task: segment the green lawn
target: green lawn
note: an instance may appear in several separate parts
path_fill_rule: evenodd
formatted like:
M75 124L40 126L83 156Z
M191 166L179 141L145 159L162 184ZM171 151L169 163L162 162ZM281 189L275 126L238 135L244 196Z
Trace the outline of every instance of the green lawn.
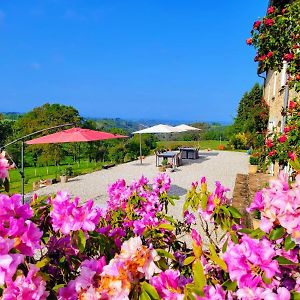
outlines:
M59 179L59 176L62 170L63 170L68 166L51 166L47 167L36 167L38 168L30 167L25 167L25 193L32 191L33 182L38 181L42 179L52 179L54 178ZM83 174L92 172L96 170L101 170L103 163L99 163L83 161L79 164L74 164L70 165L72 168L75 175ZM10 180L10 193L21 193L21 176L18 170L14 169L9 172Z
M175 150L182 146L195 147L202 149L202 150L210 148L211 149L217 150L220 144L223 145L226 147L228 145L228 141L223 141L220 143L220 141L214 140L204 140L200 141L161 141L157 142L157 148L163 148Z

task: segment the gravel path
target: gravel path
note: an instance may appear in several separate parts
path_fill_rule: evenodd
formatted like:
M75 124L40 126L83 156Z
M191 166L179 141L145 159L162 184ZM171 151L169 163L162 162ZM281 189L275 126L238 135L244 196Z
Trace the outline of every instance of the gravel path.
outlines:
M218 180L226 187L230 188L229 196L231 196L235 181L236 174L240 173L244 174L248 173L248 157L245 153L222 151L199 152L200 158L196 160L183 160L183 165L177 168L175 172L166 171L170 176L172 181L171 194L177 195L181 198L176 202L176 207L171 207L169 213L176 217L180 217L182 212L182 205L184 201L185 195L192 182L198 180L203 176L207 177L208 186L210 190L214 188L214 182ZM35 192L39 195L43 195L52 194L59 190L66 190L73 196L79 196L83 202L88 199L94 199L98 205L105 207L107 196L107 186L120 178L124 178L128 183L139 178L143 175L147 177L151 180L158 173L158 169L155 165L155 156L150 156L145 158L142 165L137 161L127 163L116 166L106 170L102 170L70 179L68 183L59 183L40 189ZM26 198L31 196L28 194Z

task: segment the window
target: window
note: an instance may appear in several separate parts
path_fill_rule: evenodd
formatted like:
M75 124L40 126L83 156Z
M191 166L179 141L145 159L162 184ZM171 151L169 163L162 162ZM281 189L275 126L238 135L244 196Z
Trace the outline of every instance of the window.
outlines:
M278 71L274 72L274 81L273 84L274 82L273 87L272 99L275 99L277 90L276 91L277 83L277 72Z
M288 66L287 62L284 62L283 65L283 67L281 71L281 78L280 87L284 87L286 85L287 77L287 64Z

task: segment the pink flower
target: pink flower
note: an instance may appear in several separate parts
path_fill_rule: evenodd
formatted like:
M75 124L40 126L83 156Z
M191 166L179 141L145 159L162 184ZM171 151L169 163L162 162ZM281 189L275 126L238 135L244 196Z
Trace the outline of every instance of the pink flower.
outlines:
M196 245L196 246L200 247L202 244L202 240L200 234L194 229L192 229L191 234L191 236L193 241Z
M290 100L289 105L289 109L291 109L291 110L295 108L297 104L296 103L295 101Z
M8 177L8 170L10 166L7 159L5 157L5 152L1 152L0 155L0 179L4 179Z
M228 299L230 298L226 297L226 293L223 289L221 285L217 284L216 285L216 286L209 285L204 287L204 297L201 297L197 296L196 299L199 300L212 300L210 299L217 300L223 300Z
M190 211L184 211L184 217L185 223L189 225L197 223L196 222L196 220L194 214L189 212Z
M261 23L261 21L257 20L259 21L254 22L253 27L254 30L258 29L260 27Z
M68 234L72 231L76 231L81 229L85 231L93 231L98 223L101 215L100 209L93 207L94 203L92 200L90 200L82 206L79 206L79 197L75 198L73 202L70 199L70 194L63 192L58 192L56 196L52 201L53 210L50 213L53 228L56 232L60 230L63 234Z
M0 286L2 286L7 282L11 281L14 275L19 264L23 262L24 258L25 257L21 254L10 254L10 250L13 249L14 245L14 240L8 238L4 238L0 236Z
M248 45L252 45L252 38L248 38L246 41L247 46Z
M288 157L293 161L295 161L297 158L297 156L295 152L289 151L288 153Z
M167 174L163 172L163 173L160 174L153 179L153 190L158 193L161 194L165 192L169 191L171 183L171 179L170 178Z
M267 56L263 54L264 55L262 55L257 59L260 61L264 61L267 57Z
M275 150L273 150L269 152L268 155L270 157L274 156L275 154L276 156L277 151Z
M2 299L5 300L17 299L32 300L32 299L39 300L46 300L49 294L46 290L46 283L38 274L38 269L34 265L30 265L29 271L26 277L22 274L17 276L15 280L7 283L7 287L4 289Z
M287 138L287 136L283 134L283 136L282 134L279 138L278 136L278 140L281 144L282 143L286 142Z
M183 300L184 298L184 290L183 292L184 286L180 286L180 274L178 270L170 270L172 269L164 271L157 276L152 277L150 280L150 284L154 286L158 293L161 298L167 300Z
M274 247L267 239L256 240L244 235L239 243L240 244L229 243L226 251L223 256L224 259L228 267L229 275L232 281L236 280L239 288L250 287L250 288L265 287L265 284L262 278L262 274L265 274L266 278L271 279L279 270L278 262L274 258L276 254Z
M269 58L273 56L273 52L271 51L269 51L267 55L268 59Z
M270 6L267 11L267 14L271 14L275 12L275 8L272 6Z
M269 148L272 148L274 145L272 140L271 139L267 139L265 144L267 144L265 145Z
M291 131L292 129L292 127L290 126L288 126L284 128L284 133L287 133Z
M284 53L283 59L288 62L290 62L292 59L293 61L294 55L293 53L286 53L285 55Z
M276 22L272 19L270 19L268 18L264 20L264 24L267 26L271 26Z

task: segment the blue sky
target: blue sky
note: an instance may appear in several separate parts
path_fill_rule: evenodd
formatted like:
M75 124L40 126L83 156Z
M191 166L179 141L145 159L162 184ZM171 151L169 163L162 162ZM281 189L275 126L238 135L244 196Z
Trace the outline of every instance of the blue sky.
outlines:
M249 1L149 0L17 0L0 2L0 83L1 111L14 111L25 112L46 102L73 105L83 116L104 117L192 120L206 121L210 120L223 121L231 121L235 115L239 99L255 82L260 81L256 74L257 65L253 61L255 50L245 44L254 21L265 13L267 1Z

